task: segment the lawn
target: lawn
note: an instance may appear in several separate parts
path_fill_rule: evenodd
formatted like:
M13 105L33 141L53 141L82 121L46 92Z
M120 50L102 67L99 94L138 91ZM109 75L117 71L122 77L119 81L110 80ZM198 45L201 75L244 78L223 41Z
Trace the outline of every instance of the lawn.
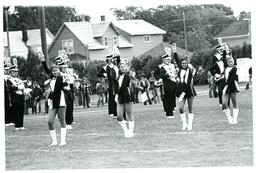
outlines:
M195 115L194 119L193 130L189 132L185 132L181 131L181 121L177 110L174 119L166 119L163 110L162 104L157 104L145 106L142 103L133 105L133 109L135 120L135 136L132 138L124 138L121 128L117 121L107 115L107 106L96 108L95 106L88 109L77 107L74 112L74 117L76 124L73 125L74 130L68 130L67 135L67 145L63 146L47 147L51 143L47 123L47 116L43 115L29 115L25 116L24 125L27 130L14 132L14 127L6 127L5 132L6 170L45 170L82 169L115 168L156 168L189 167L253 166L253 127L252 104L252 90L244 91L243 88L237 97L240 111L238 119L239 123L235 125L229 125L225 116L219 107L217 98L208 98L207 92L202 92L195 98L194 105L194 111ZM60 139L60 126L57 119L55 125L57 132L58 139ZM204 91L207 87L202 87L198 89Z

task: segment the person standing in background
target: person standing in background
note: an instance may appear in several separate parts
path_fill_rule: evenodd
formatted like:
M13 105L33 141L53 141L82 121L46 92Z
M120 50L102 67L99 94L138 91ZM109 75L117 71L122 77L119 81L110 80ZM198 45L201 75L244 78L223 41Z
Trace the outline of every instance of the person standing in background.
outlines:
M11 66L9 70L10 70L11 77L7 82L8 87L10 91L10 97L12 108L12 112L10 112L14 115L15 131L22 130L26 129L23 127L24 117L24 106L25 102L24 97L24 90L25 88L24 83L20 78L18 75L18 68L14 65L12 66Z
M34 109L31 110L34 110L33 114L37 114L37 105L39 109L40 110L38 110L40 114L41 112L41 103L40 103L43 93L43 92L38 83L35 81L33 85L32 97L34 102L33 105Z
M148 101L149 105L153 105L152 104L151 100L149 96L149 92L150 84L144 73L143 72L140 76L140 79L139 86L142 93L142 94L145 93L147 97L147 99L148 100L144 101L144 105L148 105L147 104Z
M90 108L90 102L91 86L89 81L85 76L82 81L80 86L80 90L82 94L83 105L84 109L87 105L87 108Z
M105 89L102 83L102 80L98 80L97 84L96 85L96 93L98 96L97 106L99 107L100 105L103 106L104 106L104 97Z
M149 90L152 94L153 98L152 96L151 101L155 103L156 105L157 101L157 92L155 84L156 84L156 78L154 76L154 71L151 72L151 77L149 79L150 86Z
M248 90L249 88L250 82L251 84L252 74L252 67L250 67L248 71L249 76L249 80L246 85L245 90Z

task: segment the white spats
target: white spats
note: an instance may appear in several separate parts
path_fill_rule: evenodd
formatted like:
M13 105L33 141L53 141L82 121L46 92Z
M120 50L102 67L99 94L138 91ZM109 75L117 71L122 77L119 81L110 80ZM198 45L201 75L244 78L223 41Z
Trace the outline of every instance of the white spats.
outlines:
M61 128L61 141L59 145L62 146L62 145L66 145L66 128Z
M238 118L239 109L237 108L233 108L233 119L232 124L237 124L238 122L237 118Z
M182 121L182 129L180 130L186 130L188 126L186 118L186 114L185 113L181 113L183 114L180 114L180 117Z
M50 135L52 139L52 144L49 146L53 146L58 145L57 139L56 132L55 130L50 130Z
M223 111L225 114L228 120L229 124L232 124L233 120L233 118L231 116L230 109L224 109Z
M122 120L124 121L120 121L118 122L122 128L124 132L126 138L127 137L129 136L129 132L126 124L126 121Z
M128 137L133 137L134 125L134 121L128 121L128 129L129 127L128 132Z
M188 131L192 130L193 119L194 115L193 113L189 113L188 116L188 123L187 130L190 130Z

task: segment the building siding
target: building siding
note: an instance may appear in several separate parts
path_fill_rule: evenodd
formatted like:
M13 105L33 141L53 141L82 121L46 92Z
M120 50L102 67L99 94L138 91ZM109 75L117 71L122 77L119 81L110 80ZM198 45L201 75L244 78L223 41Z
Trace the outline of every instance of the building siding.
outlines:
M90 50L89 53L90 60L105 60L106 55L109 53L109 49L112 49L114 45L113 42L113 36L116 35L117 37L117 33L113 30L113 28L109 26L105 32L104 36L99 39L102 44L103 42L103 37L106 36L108 37L108 44L106 49L96 50ZM120 53L121 55L121 52Z
M144 35L139 35L141 36L132 36L131 39L131 43L134 44L134 48L133 46L131 55L136 57L142 54L156 46L160 44L160 42L161 44L163 39L162 35L150 35L150 42L146 43L144 41Z
M58 51L61 50L62 50L62 40L64 40L73 39L74 51L74 53L77 53L87 57L87 53L88 51L87 47L85 47L75 35L68 29L64 26L63 30L62 31L56 40L54 44L49 51L49 57L50 59L54 57L58 56Z

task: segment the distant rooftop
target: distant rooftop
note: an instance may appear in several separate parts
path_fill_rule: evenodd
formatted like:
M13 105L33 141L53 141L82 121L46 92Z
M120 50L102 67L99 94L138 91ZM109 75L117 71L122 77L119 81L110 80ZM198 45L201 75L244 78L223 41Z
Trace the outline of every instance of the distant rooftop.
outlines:
M166 34L166 31L163 30L158 27L155 26L143 20L120 20L116 21L113 21L113 24L120 29L130 34L131 35L139 35L156 34Z

